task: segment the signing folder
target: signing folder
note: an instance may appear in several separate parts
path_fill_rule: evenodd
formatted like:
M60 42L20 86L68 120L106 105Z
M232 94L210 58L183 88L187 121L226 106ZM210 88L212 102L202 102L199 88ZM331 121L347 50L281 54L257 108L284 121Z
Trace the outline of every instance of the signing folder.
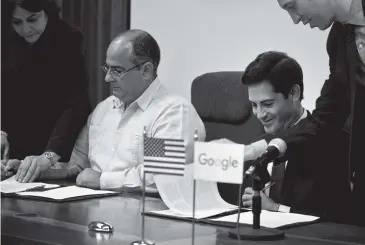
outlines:
M293 213L271 212L272 211L262 210L260 216L261 227L272 228L287 228L300 225L309 224L318 221L319 217L309 215L305 215ZM235 227L237 221L238 215L236 214L226 216L217 218L208 219L204 221L207 223L231 227ZM240 224L253 225L253 214L250 210L249 212L241 213L239 222Z
M39 189L47 189L59 187L59 185L55 184L48 184L39 182L25 183L21 183L16 181L15 176L13 176L1 182L0 183L1 194L12 194L24 191Z
M92 198L102 197L116 195L118 194L118 192L110 191L99 190L95 190L87 188L75 186L66 186L68 187L55 188L50 190L42 191L29 191L16 193L19 197L32 198L40 200L51 201L61 202L78 200Z
M44 201L63 202L79 200L83 199L96 198L116 195L120 194L118 192L101 190L95 190L87 188L75 186L75 185L63 187L55 184L37 183L20 183L13 179L9 179L1 182L1 193L6 196L9 196L22 198L40 200Z

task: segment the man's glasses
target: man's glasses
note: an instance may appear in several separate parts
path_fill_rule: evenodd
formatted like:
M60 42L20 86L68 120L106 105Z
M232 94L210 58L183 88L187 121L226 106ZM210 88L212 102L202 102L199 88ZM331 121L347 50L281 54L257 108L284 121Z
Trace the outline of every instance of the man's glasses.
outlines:
M140 68L144 63L140 64L138 64L129 69L125 70L124 68L118 67L113 67L109 68L109 67L105 65L101 66L102 69L107 75L109 71L109 74L114 78L121 78L127 74L130 71L136 68Z

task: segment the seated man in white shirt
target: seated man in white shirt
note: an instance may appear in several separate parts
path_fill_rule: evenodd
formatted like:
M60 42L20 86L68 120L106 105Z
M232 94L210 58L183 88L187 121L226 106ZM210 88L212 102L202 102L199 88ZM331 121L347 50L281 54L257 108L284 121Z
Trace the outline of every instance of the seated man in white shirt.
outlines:
M185 139L187 164L193 161L194 131L198 131L199 141L205 141L205 130L204 125L192 104L183 98L174 94L169 93L160 81L157 75L157 70L160 59L160 49L155 39L145 31L139 30L129 30L116 37L111 43L107 51L106 63L103 69L106 73L105 80L110 85L113 95L98 104L89 117L86 125L80 134L75 145L70 161L67 165L61 163L41 174L41 178L66 178L77 176L76 183L80 186L97 189L121 190L125 187L138 187L142 185L143 175L143 131L146 126L146 136L156 138ZM146 173L146 185L153 184L153 176Z
M271 177L271 182L266 184L267 188L262 195L262 208L270 211L293 212L323 216L332 212L339 189L346 188L346 160L347 156L346 147L347 142L343 140L338 142L327 142L324 136L323 141L319 140L302 151L292 152L287 161L277 161L268 165L267 169ZM305 110L301 103L303 96L303 75L301 67L294 59L283 53L274 51L270 51L261 54L252 62L248 66L243 74L242 81L248 88L248 93L254 115L258 118L264 127L265 132L273 135L294 125L304 118L312 119L310 112ZM253 189L247 186L242 197L243 206L250 207L252 203ZM330 152L337 149L337 155ZM344 135L339 132L339 137ZM336 185L342 183L342 187ZM343 177L340 182L339 176Z

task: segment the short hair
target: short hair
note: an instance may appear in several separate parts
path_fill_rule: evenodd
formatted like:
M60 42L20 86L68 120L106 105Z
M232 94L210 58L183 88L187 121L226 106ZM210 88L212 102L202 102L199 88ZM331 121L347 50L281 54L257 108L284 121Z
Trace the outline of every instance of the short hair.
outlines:
M157 69L159 65L160 61L160 50L159 46L157 42L148 32L141 30L136 29L132 29L122 33L117 37L125 36L127 40L131 42L132 48L132 61L136 66L144 62L151 62L154 67L154 72L157 73Z
M273 87L276 93L282 93L285 99L288 98L290 92L293 86L297 84L300 88L300 100L304 99L303 98L304 85L303 84L303 73L301 67L296 60L290 57L286 54L282 52L274 51L269 51L261 54L257 56L255 60L250 63L247 67L241 79L243 84L247 85L256 84L260 83L264 81L268 81Z
M61 18L60 17L60 6L58 5L56 0L6 0L8 6L7 6L10 16L13 12L16 7L17 6L34 13L39 12L43 10L47 16L49 20L53 20Z

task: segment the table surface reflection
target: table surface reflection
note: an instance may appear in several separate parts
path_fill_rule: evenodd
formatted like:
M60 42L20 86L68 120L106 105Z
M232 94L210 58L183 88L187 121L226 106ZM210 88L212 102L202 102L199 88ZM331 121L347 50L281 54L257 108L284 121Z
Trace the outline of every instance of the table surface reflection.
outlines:
M133 241L140 239L142 218L141 214L142 208L142 198L140 193L123 193L117 196L89 199L62 203L39 201L9 197L1 197L1 244L5 245L24 244L54 245L59 244L75 245L90 244L129 244ZM300 245L313 244L365 244L365 227L353 226L330 223L318 223L285 230L286 235L285 240L262 242L266 244L293 244ZM145 216L145 237L157 244L191 244L192 224L187 221L183 221ZM230 239L227 234L229 228L196 223L195 228L195 244L203 245L234 244L257 244L257 241L239 241ZM113 225L115 231L111 234L90 232L87 225L93 221L104 221ZM146 211L167 209L167 208L160 198L146 196Z

